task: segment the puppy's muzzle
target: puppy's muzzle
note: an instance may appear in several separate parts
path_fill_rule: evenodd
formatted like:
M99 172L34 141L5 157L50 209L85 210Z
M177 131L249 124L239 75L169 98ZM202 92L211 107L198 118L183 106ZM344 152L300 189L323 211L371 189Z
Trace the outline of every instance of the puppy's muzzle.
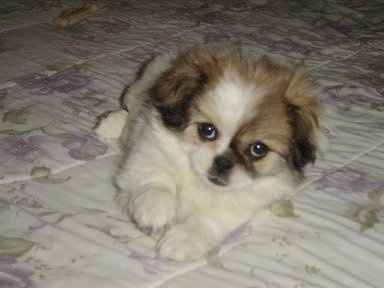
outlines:
M219 175L227 172L232 169L233 165L234 167L234 162L226 156L220 155L214 159L213 168L216 170Z
M222 155L218 155L220 156L215 157L213 164L210 170L209 169L208 178L209 180L216 185L222 186L226 186L228 183L229 173L234 166L236 164L231 159L226 156Z

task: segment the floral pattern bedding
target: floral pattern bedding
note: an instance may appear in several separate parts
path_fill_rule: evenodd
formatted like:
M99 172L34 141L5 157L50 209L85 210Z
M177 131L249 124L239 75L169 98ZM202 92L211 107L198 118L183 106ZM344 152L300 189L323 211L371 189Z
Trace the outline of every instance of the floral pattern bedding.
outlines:
M8 288L21 287L152 287L165 288L188 287L283 287L296 288L319 287L382 287L384 279L384 3L380 0L322 0L318 1L248 0L222 1L218 0L98 1L99 11L67 29L55 27L51 21L64 10L83 6L83 0L2 0L0 6L0 287ZM157 258L153 249L156 240L144 235L119 213L113 203L114 188L111 180L119 159L119 149L116 144L103 141L95 136L92 129L98 115L118 107L118 99L124 88L133 78L139 65L154 54L201 43L218 44L228 42L239 43L255 53L287 58L305 63L324 88L321 97L326 106L329 122L329 148L314 166L307 170L307 180L294 197L275 204L259 218L238 228L214 251L199 261L179 264Z

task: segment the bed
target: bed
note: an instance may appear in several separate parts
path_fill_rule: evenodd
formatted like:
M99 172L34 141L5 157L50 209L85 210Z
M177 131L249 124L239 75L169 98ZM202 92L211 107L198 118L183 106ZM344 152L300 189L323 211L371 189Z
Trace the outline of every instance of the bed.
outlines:
M81 287L168 288L191 287L304 288L313 287L336 288L356 288L383 287L384 282L384 3L380 0L279 1L247 0L226 1L206 0L174 1L170 0L148 1L127 0L111 1L95 1L99 11L64 29L51 23L65 10L80 7L85 3L79 0L2 0L0 6L0 287ZM254 53L287 58L292 61L304 63L322 86L321 99L325 105L329 124L329 147L313 166L308 167L306 180L293 197L275 204L258 218L239 227L216 249L200 260L183 263L177 263L157 258L154 248L156 240L142 233L127 219L123 217L113 203L115 188L112 181L120 156L118 144L98 138L92 131L98 115L118 108L121 93L134 76L141 63L155 54L198 44L217 44L230 42L242 45Z

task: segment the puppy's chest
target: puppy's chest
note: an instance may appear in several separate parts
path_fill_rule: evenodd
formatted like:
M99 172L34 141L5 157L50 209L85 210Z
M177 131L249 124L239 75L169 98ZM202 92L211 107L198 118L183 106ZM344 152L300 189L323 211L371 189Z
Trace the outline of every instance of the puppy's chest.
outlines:
M217 189L210 189L205 184L194 181L187 181L177 187L177 213L179 218L185 218L195 213L204 213L208 211L214 212L215 211L227 211L227 213L251 213L257 205L255 199L245 192L233 191L220 191Z

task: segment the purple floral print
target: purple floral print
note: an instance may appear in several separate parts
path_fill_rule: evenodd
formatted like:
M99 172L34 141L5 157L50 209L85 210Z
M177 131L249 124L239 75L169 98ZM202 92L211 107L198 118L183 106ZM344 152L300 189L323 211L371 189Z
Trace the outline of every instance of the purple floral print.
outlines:
M43 206L40 203L30 196L25 196L16 201L16 202L18 205L33 208L40 208Z
M362 83L369 86L375 88L383 97L384 95L384 72L381 72L379 71L377 72L365 75L364 79L361 80Z
M80 136L76 136L70 139L63 142L63 146L69 149L69 155L73 158L79 160L83 160L87 161L94 160L97 156L105 154L107 150L108 146L97 139L89 135L82 135Z
M102 100L95 97L88 96L84 97L72 96L66 99L65 99L63 103L67 106L71 108L76 112L80 112L83 108L87 109L88 108L93 108L98 106L106 102L105 100Z
M252 234L253 228L248 222L241 225L236 229L229 234L221 243L221 245L228 245L236 243L244 239L250 235Z
M31 288L35 287L32 280L33 271L23 268L19 267L17 261L11 257L7 257L0 259L0 287L7 287L11 288L15 287Z
M86 42L97 43L101 43L105 41L105 38L101 37L100 38L100 33L99 33L93 29L90 22L86 21L87 22L82 22L68 28L66 31L72 39L83 41Z
M47 226L54 225L60 223L66 219L69 215L65 214L61 214L57 212L49 211L45 211L36 214L36 221L30 225L28 226L28 230L33 231L39 230Z
M325 97L326 97L327 101L331 103L335 108L336 106L338 110L343 111L349 111L351 110L353 105L356 100L356 95L352 95L348 93L345 93L345 92L341 86L336 86L338 87L332 87L328 89L327 89Z
M327 190L335 191L341 193L353 193L357 192L366 193L375 189L379 188L384 185L383 181L371 179L373 178L368 175L368 173L351 168L347 167L332 171L325 171L322 178L316 182L316 190L321 191L329 191Z
M132 251L129 257L138 261L141 262L144 271L149 274L154 274L154 275L158 274L162 272L167 272L167 269L166 269L161 265L164 260L156 258L157 257L151 257L147 255L144 255L140 253L133 251Z
M44 137L42 136L35 135L33 136L25 137L17 136L13 136L0 140L0 159L3 164L9 164L9 162L15 159L15 158L24 162L30 163L34 162L46 153L41 147Z
M32 80L22 83L21 85L26 88L33 89L38 89L39 93L43 95L47 95L51 94L56 91L56 92L67 93L84 87L88 85L90 81L88 76L86 76L77 72L59 72L59 73L49 76L45 74L37 74Z

